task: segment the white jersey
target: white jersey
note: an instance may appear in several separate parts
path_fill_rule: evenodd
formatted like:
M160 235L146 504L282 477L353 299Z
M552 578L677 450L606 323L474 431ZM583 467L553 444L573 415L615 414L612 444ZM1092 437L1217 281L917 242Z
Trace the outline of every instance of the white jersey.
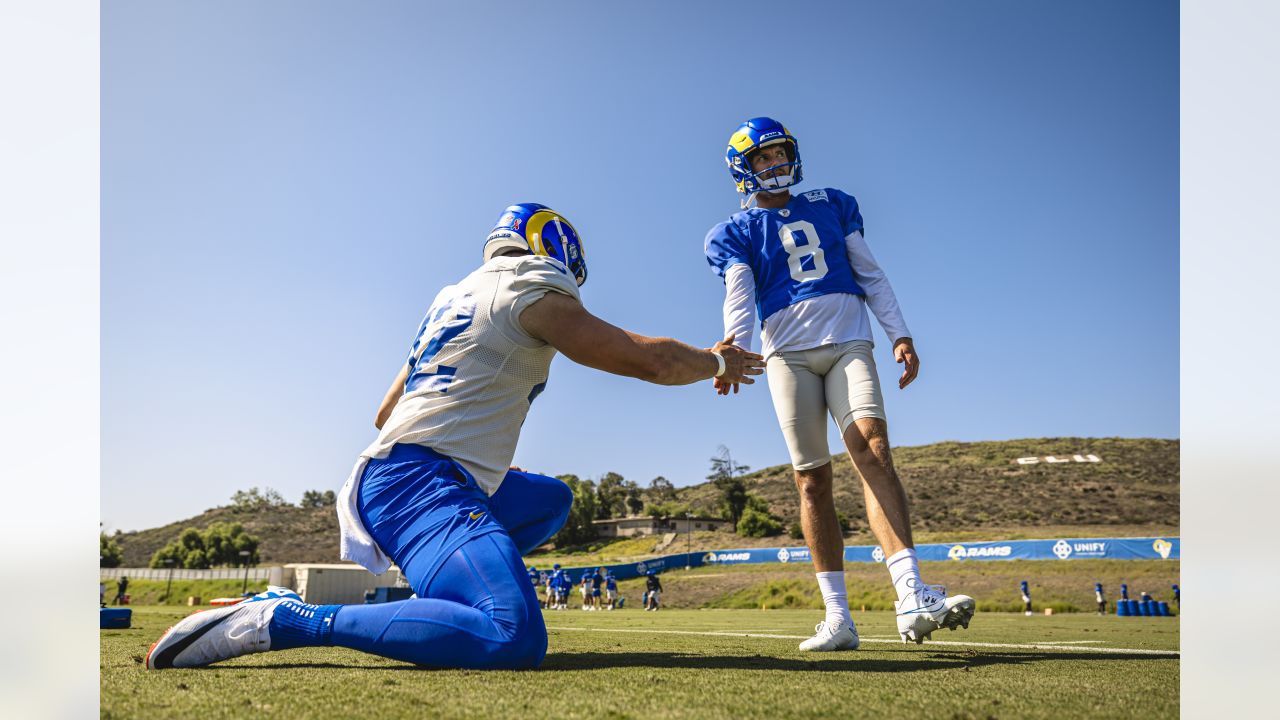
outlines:
M573 276L556 260L542 256L496 257L456 284L441 289L423 321L407 362L410 369L403 393L375 441L362 452L338 499L342 558L355 560L377 574L391 565L361 523L357 506L359 481L368 458L386 458L396 443L424 445L457 461L489 496L497 491L513 459L521 427L532 402L545 386L555 348L528 334L518 322L521 312L552 290L579 300L579 291Z

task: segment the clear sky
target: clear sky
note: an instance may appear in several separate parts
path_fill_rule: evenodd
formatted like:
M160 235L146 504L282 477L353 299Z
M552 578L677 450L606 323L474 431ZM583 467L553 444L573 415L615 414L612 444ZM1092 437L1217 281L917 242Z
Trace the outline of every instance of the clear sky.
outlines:
M859 198L870 245L891 279L922 358L921 376L907 391L896 390L897 367L877 326L877 349L894 445L1049 436L1179 437L1178 5L1170 2L856 2L543 3L117 2L102 5L102 518L108 529L138 529L197 514L249 486L272 487L294 502L307 489L337 489L374 433L372 417L436 291L478 266L483 239L506 204L535 200L566 214L585 240L590 273L583 300L594 313L627 329L707 346L720 337L723 287L702 258L704 233L739 207L722 155L730 132L748 116L780 118L800 140L807 189L834 185ZM644 485L659 474L680 485L700 481L718 444L753 468L784 463L788 457L763 383L722 399L707 384L668 389L589 370L558 357L549 383L528 417L515 461L529 470L594 477L612 470Z

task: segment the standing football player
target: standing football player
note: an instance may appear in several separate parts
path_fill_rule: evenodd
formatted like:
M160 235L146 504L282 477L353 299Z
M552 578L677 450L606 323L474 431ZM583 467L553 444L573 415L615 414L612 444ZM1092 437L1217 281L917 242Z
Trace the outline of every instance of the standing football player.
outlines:
M439 292L422 322L407 359L386 394L375 418L380 435L359 457L338 499L342 555L381 575L395 561L418 598L375 605L311 605L286 588L273 587L243 603L192 615L168 630L146 654L147 668L199 667L248 653L308 646L341 646L431 667L524 669L539 666L547 649L547 630L521 556L549 539L565 523L572 501L572 491L560 480L509 469L530 404L546 386L549 367L557 351L589 367L667 385L687 384L715 377L746 383L762 372L763 359L733 346L731 337L704 351L671 339L640 336L615 327L585 311L578 294L588 272L578 234L565 218L544 206L532 203L508 207L485 242L482 267Z
M617 594L617 586L615 577L610 572L606 571L605 582L605 587L607 598L607 609L611 611L616 608Z
M967 596L946 597L946 589L921 582L910 526L907 498L892 463L884 405L872 353L869 308L889 338L896 360L905 367L898 383L900 390L915 380L920 363L893 290L864 240L863 220L855 198L835 188L820 188L793 197L790 190L803 179L797 139L778 121L761 116L744 122L731 136L725 158L745 208L710 230L705 241L705 254L715 273L725 281L724 324L741 347L749 348L757 317L762 325L762 347L773 404L790 453L800 498L801 526L811 552L826 607L825 619L799 649L813 651L856 649L860 643L849 611L843 573L843 539L833 502L831 459L827 443L827 413L836 421L852 461L861 475L870 527L883 550L897 595L897 625L901 638L919 643L940 627L968 626L976 604ZM721 379L714 384L721 395L739 391L734 381Z

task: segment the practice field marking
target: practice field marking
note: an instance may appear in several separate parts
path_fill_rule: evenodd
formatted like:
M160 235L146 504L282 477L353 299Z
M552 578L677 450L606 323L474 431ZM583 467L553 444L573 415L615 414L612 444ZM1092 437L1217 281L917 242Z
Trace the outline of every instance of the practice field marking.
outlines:
M928 644L936 646L949 646L1006 649L1054 650L1062 652L1077 652L1123 654L1137 654L1161 656L1180 656L1180 650L1159 650L1128 648L1088 647L1076 647L1045 643L1025 644L928 640ZM755 633L673 630L652 629L592 628L548 626L548 630L616 633L661 634L750 638L805 640L808 636ZM861 638L861 642L871 642L901 644L901 639L868 638ZM1095 642L1093 641L1073 641L1076 642ZM1062 643L1072 641L1056 641Z
M1099 644L1105 642L1100 640L1071 640L1069 641L1043 641L1036 644L1043 645L1049 645L1053 646L1064 645L1087 644ZM863 641L879 641L898 642L899 640L890 636L863 636L859 639Z

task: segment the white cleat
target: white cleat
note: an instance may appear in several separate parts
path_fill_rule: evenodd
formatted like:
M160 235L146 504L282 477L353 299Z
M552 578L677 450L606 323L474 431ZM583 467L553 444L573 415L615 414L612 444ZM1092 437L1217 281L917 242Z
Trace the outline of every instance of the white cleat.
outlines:
M841 622L830 624L824 621L815 626L815 635L799 644L800 651L821 652L858 649L860 642L855 626Z
M896 603L898 631L904 642L913 642L920 644L931 637L933 631L943 627L954 630L958 627L967 628L975 612L976 604L971 597L963 595L948 598L944 586L922 586L901 601Z
M290 589L271 585L266 591L235 605L194 613L167 630L151 647L147 655L145 664L148 669L199 667L246 654L267 651L271 644L268 628L276 608L283 602L302 602L301 598Z

